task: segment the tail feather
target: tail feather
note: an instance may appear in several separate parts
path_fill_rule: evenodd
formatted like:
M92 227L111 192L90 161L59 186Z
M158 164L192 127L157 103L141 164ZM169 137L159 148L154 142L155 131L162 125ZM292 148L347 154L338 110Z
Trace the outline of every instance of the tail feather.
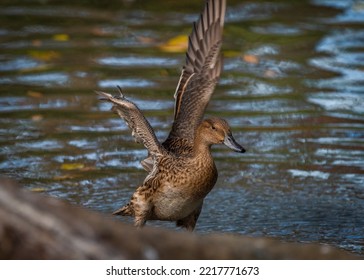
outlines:
M112 214L115 215L129 216L133 216L134 212L130 203L127 204L119 209L113 212Z

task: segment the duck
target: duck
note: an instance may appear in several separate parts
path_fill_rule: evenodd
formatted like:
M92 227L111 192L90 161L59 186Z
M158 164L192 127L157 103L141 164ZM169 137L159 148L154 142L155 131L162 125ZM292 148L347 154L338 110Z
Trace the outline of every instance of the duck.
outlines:
M245 149L234 138L230 126L226 120L216 117L204 118L205 111L221 74L223 65L221 52L222 38L226 6L226 0L207 0L204 9L199 18L193 25L192 31L189 37L185 63L174 95L175 102L174 109L174 116L171 130L166 140L161 143L157 138L151 125L136 104L127 99L119 87L119 94L115 96L109 93L97 91L100 100L112 103L112 111L121 117L129 127L136 142L141 143L148 151L148 157L141 161L141 165L148 173L143 182L138 186L127 204L116 210L112 214L134 217L134 225L138 228L143 227L148 220L158 220L175 222L176 226L190 231L194 230L202 208L204 200L213 188L218 178L218 173L211 151L212 145L223 144L235 152L244 153Z

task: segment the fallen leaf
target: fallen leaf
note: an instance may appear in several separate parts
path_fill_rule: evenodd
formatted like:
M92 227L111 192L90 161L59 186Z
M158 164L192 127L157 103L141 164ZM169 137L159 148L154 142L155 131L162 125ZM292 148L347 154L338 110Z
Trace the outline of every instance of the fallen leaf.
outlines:
M69 41L69 35L67 34L56 34L52 36L53 40L57 41L66 42L64 41Z
M84 164L82 163L65 163L61 165L61 170L77 170L82 169L84 168Z
M257 56L248 54L244 54L246 55L243 55L243 60L248 63L252 64L256 64L259 63L259 58Z
M29 90L28 92L27 90L27 95L34 98L39 98L43 97L43 94L41 92L33 91Z
M46 188L40 187L36 187L29 189L33 192L45 192L46 190Z
M74 179L80 177L80 175L78 174L65 174L67 175L55 176L54 175L53 180L59 181L68 180Z
M161 44L159 47L162 51L171 52L183 52L187 50L188 44L188 36L186 35L179 35L173 38L172 38L165 43Z
M34 115L31 117L32 121L38 122L39 121L43 120L43 115L37 114L38 115Z

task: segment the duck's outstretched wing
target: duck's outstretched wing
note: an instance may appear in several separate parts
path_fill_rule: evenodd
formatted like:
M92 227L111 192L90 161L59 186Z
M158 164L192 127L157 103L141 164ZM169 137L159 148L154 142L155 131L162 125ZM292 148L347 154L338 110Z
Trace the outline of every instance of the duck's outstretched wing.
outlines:
M138 143L143 144L148 151L154 160L160 156L164 153L164 149L161 145L156 137L154 132L150 124L147 120L143 115L139 108L132 102L126 99L120 90L120 95L116 97L104 92L96 91L96 93L100 96L100 100L104 100L113 103L112 110L118 114L127 124L132 131L132 135Z
M174 122L170 133L165 143L176 138L182 138L192 142L194 136L195 130L202 120L205 109L213 92L221 72L222 66L222 60L220 52L226 5L226 0L207 0L205 8L198 21L194 23L192 32L189 38L188 49L186 55L186 61L174 96L175 100Z

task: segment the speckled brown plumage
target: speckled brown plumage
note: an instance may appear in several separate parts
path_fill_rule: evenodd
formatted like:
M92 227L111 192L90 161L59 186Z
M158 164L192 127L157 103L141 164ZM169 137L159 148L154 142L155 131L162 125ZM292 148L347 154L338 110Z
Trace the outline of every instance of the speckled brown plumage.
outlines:
M204 10L199 19L194 25L189 41L185 64L175 92L175 103L174 120L171 131L167 139L161 145L156 137L152 128L139 109L135 104L126 99L122 93L116 97L104 92L98 92L102 99L114 103L113 111L125 120L137 142L141 143L148 149L148 158L142 161L142 165L148 174L144 181L136 190L128 204L112 213L118 215L131 216L135 217L135 226L142 227L149 220L163 220L176 221L176 225L191 231L194 229L203 205L203 200L216 183L218 174L210 151L212 144L224 144L233 150L239 152L246 151L233 138L229 125L225 120L218 118L203 119L204 112L220 75L222 67L222 61L220 53L225 12L226 0L208 0Z

